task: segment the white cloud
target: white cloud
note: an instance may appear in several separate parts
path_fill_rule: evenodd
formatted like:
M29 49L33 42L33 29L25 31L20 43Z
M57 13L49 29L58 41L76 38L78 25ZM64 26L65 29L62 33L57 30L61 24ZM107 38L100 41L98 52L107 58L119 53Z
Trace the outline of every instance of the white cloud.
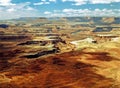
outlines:
M35 9L29 6L27 6L26 10L34 11Z
M0 6L0 19L8 19L22 17L30 17L33 16L31 17L39 16L39 12L35 9L30 6L31 3L29 2L17 4L12 5L14 4L10 2L6 2L6 3L10 3L12 4L7 4L3 6L4 5Z
M50 13L45 15L50 16L54 16L52 17L56 16L60 17L61 16L68 16L66 17L71 16L71 17L76 16L120 16L120 10L118 9L112 9L114 10L110 9L97 9L99 8L93 10L87 9L63 9L62 11L56 12L58 11L54 12L56 11L50 12L48 12Z
M88 0L93 4L109 4L115 2L120 2L120 0Z
M48 15L52 13L48 11L46 11L45 10L44 14Z
M63 13L53 13L48 16L50 17L63 17L67 16Z
M37 2L39 3L34 3L34 5L41 5L46 4L50 4L50 2Z
M12 5L16 5L10 2L13 0L0 0L0 6L5 6Z
M56 0L49 0L49 2L56 2Z
M9 12L12 12L17 11L13 8L11 8L6 10Z
M111 10L113 9L96 9L92 10L86 9L76 9L78 10L72 9L65 9L62 11L66 14L70 14L71 16L76 16L77 13L77 16L120 16L120 10L116 9ZM74 14L75 14L76 15L74 15Z
M108 4L116 2L120 2L120 0L61 0L64 2L73 2L73 5L77 5L90 4Z
M47 0L49 1L45 0L41 0L40 2L34 3L34 5L41 5L50 4L52 2L56 2L56 0Z

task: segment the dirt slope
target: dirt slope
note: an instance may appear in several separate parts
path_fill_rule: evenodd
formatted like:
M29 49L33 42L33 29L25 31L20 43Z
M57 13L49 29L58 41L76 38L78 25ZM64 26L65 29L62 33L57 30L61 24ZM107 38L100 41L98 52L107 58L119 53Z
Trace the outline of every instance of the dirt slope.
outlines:
M4 69L1 69L0 74L0 88L120 88L119 83L120 82L119 77L119 73L116 73L116 71L119 72L120 70L118 69L120 63L119 58L116 58L110 55L109 53L105 52L95 52L97 51L91 52L92 51L89 52L90 49L85 49L81 51L77 51L67 52L62 54L58 54L53 56L46 57L42 57L38 59L24 59L26 58L18 59L14 59L9 61L8 64L11 64L11 66L3 70ZM114 54L116 51L117 50L113 50ZM0 65L4 65L2 64L0 64Z

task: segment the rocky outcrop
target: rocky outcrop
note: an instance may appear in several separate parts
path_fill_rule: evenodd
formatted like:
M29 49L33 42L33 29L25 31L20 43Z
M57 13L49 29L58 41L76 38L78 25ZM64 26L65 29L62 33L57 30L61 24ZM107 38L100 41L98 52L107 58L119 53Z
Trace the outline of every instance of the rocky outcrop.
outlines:
M43 46L47 44L49 42L45 41L26 41L26 42L18 44L19 45L29 45L40 44L40 46Z
M17 44L20 45L30 45L34 46L35 45L44 46L48 47L46 46L52 45L50 50L50 48L47 48L47 50L44 50L35 52L35 54L27 55L21 57L30 58L38 58L38 57L50 54L54 54L60 52L66 52L71 51L75 49L75 45L71 44L71 43L64 39L61 39L63 38L56 36L58 37L53 37L49 39L51 40L47 40L35 41L27 41L23 43Z
M54 47L58 49L60 53L61 52L65 52L72 51L75 49L75 45L72 44L68 42L64 41L65 42L60 42L56 43Z
M53 49L51 50L39 52L38 53L33 55L28 55L22 57L26 58L38 58L38 57L46 55L51 54L57 53L59 51L57 49Z
M9 41L12 40L10 41L14 40L12 41L17 40L21 39L19 40L24 39L28 39L29 37L28 36L20 35L3 35L5 36L0 36L0 40L7 40Z
M113 17L103 17L101 21L105 23L113 23L115 20L115 18Z

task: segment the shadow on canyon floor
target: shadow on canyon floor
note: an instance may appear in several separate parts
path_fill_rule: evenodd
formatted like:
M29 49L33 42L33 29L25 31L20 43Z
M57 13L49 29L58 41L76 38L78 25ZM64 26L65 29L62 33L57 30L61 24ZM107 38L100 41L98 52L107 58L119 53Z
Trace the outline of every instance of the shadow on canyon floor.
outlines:
M0 83L0 88L34 88L32 87L39 88L111 88L114 82L114 80L110 78L107 78L104 76L96 73L96 69L94 68L98 68L100 67L96 65L92 65L90 62L89 64L81 61L77 61L77 59L81 59L81 56L85 54L91 55L94 58L86 58L92 60L104 61L108 62L114 60L116 60L116 58L111 57L106 53L97 52L93 53L87 53L79 51L72 51L74 52L70 52L56 55L55 56L43 57L39 59L23 59L23 58L15 63L12 63L11 61L12 66L0 73L4 73L4 75L12 81L4 83ZM104 58L106 59L103 59Z

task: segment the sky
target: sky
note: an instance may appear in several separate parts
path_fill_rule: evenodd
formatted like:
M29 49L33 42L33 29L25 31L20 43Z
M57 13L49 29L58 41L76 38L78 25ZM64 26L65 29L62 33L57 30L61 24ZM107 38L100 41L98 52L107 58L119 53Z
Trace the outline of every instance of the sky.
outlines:
M0 0L0 19L11 19L23 17L64 17L87 16L116 16L116 17L120 16L120 0Z

